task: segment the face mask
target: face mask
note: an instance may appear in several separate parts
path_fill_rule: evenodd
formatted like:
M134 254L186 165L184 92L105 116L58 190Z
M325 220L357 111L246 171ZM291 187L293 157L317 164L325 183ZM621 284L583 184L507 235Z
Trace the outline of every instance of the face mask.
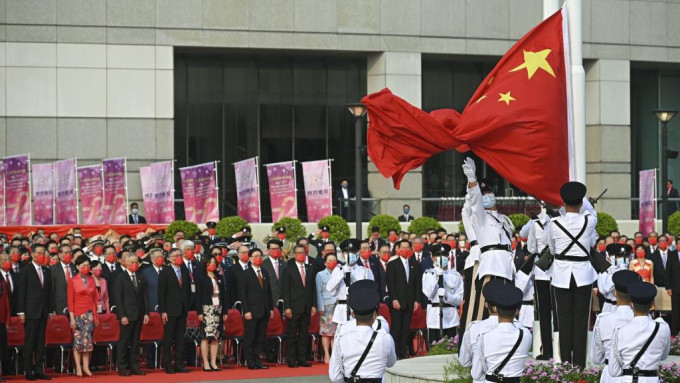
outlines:
M462 249L466 247L466 241L459 241L458 243L460 248ZM450 245L452 248L452 249L455 247ZM451 242L453 242L452 240Z
M337 260L330 260L326 262L326 267L331 271L333 271L337 265L338 264Z
M103 248L100 246L95 246L93 249L93 253L98 256L103 254Z
M27 261L31 258L28 254L23 254L25 255L21 255L21 261L27 262L25 261Z
M279 240L283 241L286 237L286 234L284 233L279 233L277 236Z
M438 263L440 267L441 268L445 268L448 266L449 262L449 258L446 256L439 256L438 259Z
M404 214L407 215L409 214L410 210L408 209L403 209Z
M282 255L282 253L281 249L277 248L275 249L270 249L270 256L275 259L277 259L281 257Z
M259 267L260 267L263 261L262 257L255 257L257 258L253 258L252 263L254 266Z
M83 275L88 275L90 272L90 266L84 266L80 268L80 273Z
M644 258L646 253L645 252L644 250L641 250L636 252L636 256L639 258Z
M158 257L153 260L154 265L158 267L159 267L163 266L164 262L164 261L163 257Z
M327 232L322 232L321 235L322 238L325 239L329 238L329 233Z
M239 254L239 258L242 263L247 263L249 260L249 254L247 253L242 253L244 254Z
M106 261L110 263L115 263L117 258L115 254L110 254L106 256Z
M121 251L122 249L122 247L118 246L114 247L114 248L116 252L117 253Z
M52 249L48 250L49 254L54 255L58 254L58 249Z
M371 250L361 250L360 253L361 258L365 260L369 259L371 255Z
M228 253L228 250L226 248L222 248L221 250L223 258L224 257L226 257Z
M626 259L624 258L616 258L616 264L619 266L624 266L626 263Z
M145 254L144 250L139 250L135 252L135 255L139 257L137 258L142 258L146 255Z
M216 231L216 230L211 228L207 230L209 231L208 232L210 236L214 236Z
M57 259L51 259L49 263L50 266L53 266L59 263L59 260Z
M184 254L186 259L190 260L194 260L194 254L193 250L185 250Z
M68 253L64 255L63 254L62 260L64 263L68 263L71 262L72 258L72 254Z
M657 245L658 241L658 238L653 237L648 239L650 240L649 241L650 245L654 246Z
M625 244L625 240L624 239L620 239L619 242L619 244Z
M100 267L100 269L96 269L92 270L92 274L96 277L101 277L103 271Z
M516 242L512 242L511 245L511 249L514 250L516 249L517 245L517 243Z
M662 251L666 251L668 247L668 243L666 242L660 242L658 246Z
M217 266L218 265L210 263L212 264L207 265L206 269L208 272L212 272L216 271L217 267Z
M378 233L372 233L372 238L373 236L374 240L379 238L380 234Z
M413 250L409 249L401 249L400 251L400 255L405 258L409 258L413 256Z
M36 263L40 265L41 265L45 264L46 260L46 258L45 254L41 254L37 256Z
M396 234L390 234L389 237L389 241L392 242L396 242L398 238Z
M196 253L196 254L201 252L202 248L202 246L198 244L196 244L194 248L194 253Z
M128 266L128 270L133 273L139 270L139 264L132 264Z
M19 262L21 258L20 254L16 253L12 253L10 257L12 262Z
M482 196L482 200L483 206L485 209L489 209L494 207L496 204L496 199L494 194L485 194Z
M133 215L137 215L138 214L138 210L137 208L133 208L131 211Z
M639 245L642 244L643 240L642 238L635 238L634 241L635 245Z
M384 252L386 253L381 253L380 257L383 262L388 262L391 257L391 254L388 252Z
M163 244L163 248L166 252L171 250L172 248L172 244L168 242Z
M348 188L348 184L341 184L341 186L343 189L347 189Z
M183 258L180 256L178 256L174 258L173 262L175 266L181 266L183 263Z
M352 264L356 263L358 259L358 255L355 253L349 253L349 263Z
M420 252L422 251L424 246L423 245L422 243L415 243L413 247L415 252Z
M4 271L9 271L11 269L12 265L10 261L4 261L1 266Z
M600 252L604 252L606 250L606 246L604 244L600 244L599 246L598 244L598 251Z

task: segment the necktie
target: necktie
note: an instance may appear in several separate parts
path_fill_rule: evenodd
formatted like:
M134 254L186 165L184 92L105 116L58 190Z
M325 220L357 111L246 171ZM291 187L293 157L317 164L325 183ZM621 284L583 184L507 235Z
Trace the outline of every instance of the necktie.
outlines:
M262 277L260 269L257 270L257 275L259 283L261 288L263 288L263 277Z
M13 289L11 284L10 277L9 273L8 272L5 276L6 282L11 294Z
M278 260L275 260L273 263L273 267L275 272L276 278L279 279L279 265Z
M300 265L300 273L302 281L303 287L306 287L306 276L304 268L304 265Z
M662 256L664 268L666 267L667 260L667 256L666 252L662 252Z
M404 262L405 271L406 275L406 280L408 284L409 278L409 265L407 260L406 262Z
M176 274L178 279L179 284L181 287L183 283L181 273L181 269L177 268L176 270Z
M134 274L132 274L131 277L134 287L137 288L137 282L136 278Z
M44 285L43 280L42 267L39 266L37 269L40 282L42 288Z
M111 272L114 272L115 271L115 267L116 266L112 265L110 267Z
M368 269L369 268L370 268L368 264L368 261L366 260L364 260L364 267Z
M64 267L64 272L66 280L67 282L70 279L71 275L71 273L69 271L69 267L67 266Z
M138 223L138 219L136 215L132 216L134 217L134 223Z

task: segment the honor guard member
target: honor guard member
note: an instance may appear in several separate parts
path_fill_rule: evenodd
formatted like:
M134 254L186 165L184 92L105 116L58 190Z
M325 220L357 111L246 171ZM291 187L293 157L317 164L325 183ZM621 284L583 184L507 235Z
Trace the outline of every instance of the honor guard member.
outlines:
M448 269L449 261L447 256L451 249L449 245L443 244L437 244L430 248L434 266L423 273L422 290L427 298L427 308L426 319L428 331L428 343L441 339L444 334L451 339L455 336L456 328L460 323L457 309L463 298L463 281L461 275L454 269Z
M641 281L641 277L635 272L628 270L618 270L610 278L615 289L614 293L616 301L616 305L615 310L604 312L598 315L594 326L593 335L591 339L589 356L590 360L593 364L604 364L600 381L602 383L608 383L613 381L608 369L608 365L607 354L611 347L611 340L615 329L627 324L633 320L633 311L631 307L630 295L628 293L628 285L634 282Z
M347 305L348 285L351 285L360 280L374 280L373 275L371 270L357 264L357 257L356 253L360 247L360 241L357 239L347 239L340 244L340 249L348 254L349 263L347 263L341 267L336 267L331 274L331 276L326 286L326 290L337 297L337 303L333 314L332 321L339 324L345 323L351 317L349 308Z
M534 262L534 257L530 257L520 268L516 273L515 286L522 291L523 298L518 317L520 323L527 328L532 329L534 324L534 315L535 311L534 304L534 295L535 289L533 276Z
M348 294L352 295L355 290L369 288L369 289L378 288L377 282L369 280L362 280L352 284L348 290ZM356 319L351 315L349 321L338 325L335 334L336 339L340 335L353 330L356 326ZM378 313L376 320L372 326L375 330L382 331L389 335L390 331L389 325L385 317L384 317Z
M330 238L330 227L326 225L322 225L317 232L318 237L314 238L314 233L310 233L308 237L308 241L310 245L316 246L318 252L320 253L322 249L324 244L332 242Z
M564 215L550 220L544 231L543 240L549 247L554 257L552 277L559 328L559 344L561 361L573 363L581 368L585 368L589 317L591 304L591 291L593 282L597 279L597 274L590 261L590 249L596 244L596 232L597 216L588 209L582 214L581 209L587 190L584 184L577 182L567 182L561 187L560 192L566 211Z
M529 351L532 345L532 336L530 331L522 326L516 325L514 320L522 303L523 295L522 291L512 285L506 285L502 288L497 288L492 291L493 304L489 305L489 311L497 314L499 323L492 329L480 335L475 345L475 357L472 363L471 375L476 381L514 383L519 383L524 370L526 361L529 357Z
M609 363L608 368L613 382L654 383L659 382L658 373L660 362L667 359L670 348L670 329L667 323L661 318L654 320L650 318L649 312L653 305L658 289L652 284L640 281L636 281L628 285L628 291L633 306L634 316L628 323L614 330L608 357Z
M466 235L469 241L469 251L468 255L465 259L464 266L464 302L460 328L461 338L468 324L472 321L471 318L476 318L478 313L469 310L471 293L474 288L474 281L478 267L480 251L478 243L476 239L477 237L472 226L472 221L470 207L470 197L466 195L464 204L461 212L462 220Z
M283 254L283 259L286 260L292 259L291 254L293 248L296 242L291 240L287 239L286 228L285 226L281 226L277 228L272 234L268 234L262 241L264 243L268 243L270 239L277 239L283 242L283 246L281 247Z
M208 240L207 246L204 247L209 248L220 240L216 233L216 229L217 223L213 221L208 221L207 223L206 221L206 226L208 235L206 236Z
M615 285L613 281L613 275L622 270L628 270L627 258L632 250L631 245L615 244L609 244L606 249L608 255L608 259L612 265L607 271L598 275L597 286L604 299L604 304L602 308L602 312L613 312L617 310L617 300L615 292Z
M356 320L356 326L350 330L336 336L329 368L329 376L331 381L335 383L347 382L376 383L381 383L387 367L391 367L395 364L397 359L394 342L388 333L372 328L376 320L380 298L374 282L366 282L374 285L352 289L349 298L349 304L353 312L353 316Z
M472 320L477 320L487 316L488 312L483 309L483 298L481 294L482 286L491 279L502 278L509 281L513 280L515 271L514 258L511 243L511 234L514 230L514 226L508 218L497 211L494 192L488 185L483 188L479 187L476 176L476 167L473 159L467 158L463 165L463 171L468 180L467 189L470 205L470 217L473 229L477 236L477 240L480 247L480 253L479 265L475 282L475 294L471 296L471 302L469 310L476 312L476 316L471 317Z

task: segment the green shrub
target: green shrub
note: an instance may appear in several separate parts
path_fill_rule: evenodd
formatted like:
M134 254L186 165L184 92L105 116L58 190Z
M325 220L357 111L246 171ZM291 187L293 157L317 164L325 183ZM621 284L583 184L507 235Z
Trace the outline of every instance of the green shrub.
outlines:
M165 239L169 241L174 241L174 235L179 231L183 231L185 234L185 238L190 238L196 234L200 233L200 230L197 224L190 222L182 220L178 220L171 223L167 228L165 232Z
M462 218L461 219L458 225L458 232L461 233L465 233L465 230Z
M217 223L216 230L216 235L223 237L230 237L240 230L245 226L250 228L247 221L238 216L231 216L223 218Z
M461 366L457 358L452 358L452 360L446 364L445 364L443 368L444 372L444 383L468 383L473 381L471 375L471 368Z
M299 219L290 217L284 217L277 222L272 225L272 232L281 227L284 226L286 227L286 232L287 238L293 242L297 240L300 237L306 237L306 230Z
M616 221L610 214L602 212L598 212L597 215L598 222L596 228L597 233L601 237L605 237L609 235L613 231L618 231L618 225Z
M345 219L340 216L336 215L323 217L318 223L317 226L319 229L323 226L328 226L330 229L330 233L329 238L337 245L351 237L351 233L350 228Z
M400 233L401 227L398 220L392 216L383 214L381 214L373 217L370 221L367 230L367 237L370 237L372 229L375 226L379 227L380 231L380 236L385 240L388 236L388 232L393 229ZM357 232L357 236L361 235Z
M427 232L428 229L432 228L437 229L441 228L441 225L437 219L430 217L420 217L412 220L407 230L411 233L415 233L419 236Z
M521 213L518 214L512 214L508 216L515 228L515 231L519 232L522 227L531 219L528 215Z
M670 233L674 236L677 236L680 232L680 211L676 211L668 217L668 229Z

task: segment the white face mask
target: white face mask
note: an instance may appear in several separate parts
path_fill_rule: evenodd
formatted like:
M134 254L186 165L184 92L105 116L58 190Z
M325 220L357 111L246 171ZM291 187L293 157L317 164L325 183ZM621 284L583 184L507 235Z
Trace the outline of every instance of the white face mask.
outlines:
M131 211L133 215L137 215L138 213L138 209L134 208L131 210Z
M482 197L483 208L488 209L493 208L496 204L496 199L494 194L488 193L490 194L484 194Z

